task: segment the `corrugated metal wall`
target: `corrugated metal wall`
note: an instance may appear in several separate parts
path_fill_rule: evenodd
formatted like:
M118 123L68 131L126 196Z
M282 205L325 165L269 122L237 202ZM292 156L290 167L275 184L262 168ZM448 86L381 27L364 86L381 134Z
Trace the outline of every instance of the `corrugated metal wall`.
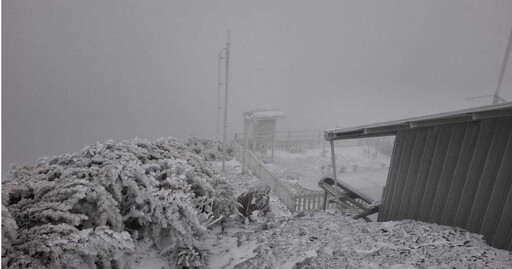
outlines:
M460 227L483 235L488 244L498 248L512 250L512 117L501 117L463 123L442 125L405 130L397 133L395 145L386 187L384 191L382 205L379 215L379 221L410 219Z

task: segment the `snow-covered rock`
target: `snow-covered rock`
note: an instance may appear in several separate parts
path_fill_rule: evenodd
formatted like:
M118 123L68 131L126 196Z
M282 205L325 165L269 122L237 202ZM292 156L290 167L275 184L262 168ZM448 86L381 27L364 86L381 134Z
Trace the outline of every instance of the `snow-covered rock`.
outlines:
M269 195L271 188L266 185L259 185L261 186L251 187L248 191L243 193L237 197L237 202L243 206L238 209L241 214L246 217L251 216L253 212L258 211L265 213L269 211L269 199L270 199Z

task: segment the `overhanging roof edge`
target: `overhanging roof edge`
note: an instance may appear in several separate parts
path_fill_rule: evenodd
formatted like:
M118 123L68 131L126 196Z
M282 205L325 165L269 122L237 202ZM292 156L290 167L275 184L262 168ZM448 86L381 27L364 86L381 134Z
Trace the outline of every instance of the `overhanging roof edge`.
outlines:
M328 129L324 131L324 136L326 140L339 140L344 139L368 137L392 135L401 130L412 128L416 128L435 125L463 122L479 120L482 118L491 117L503 117L512 115L512 102L502 103L502 104L478 107L455 111L405 119L380 123L372 124L349 128L342 128Z

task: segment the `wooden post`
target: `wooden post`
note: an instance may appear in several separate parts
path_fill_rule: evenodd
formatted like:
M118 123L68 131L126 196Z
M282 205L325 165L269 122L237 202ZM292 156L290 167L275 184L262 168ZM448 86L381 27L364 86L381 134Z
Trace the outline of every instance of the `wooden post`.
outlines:
M323 208L324 212L326 209L328 195L327 191L324 190L324 195Z

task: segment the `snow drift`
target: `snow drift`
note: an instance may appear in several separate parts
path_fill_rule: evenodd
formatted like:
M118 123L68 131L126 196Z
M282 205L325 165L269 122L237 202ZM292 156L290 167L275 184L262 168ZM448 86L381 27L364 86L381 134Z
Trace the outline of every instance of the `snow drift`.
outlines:
M194 238L200 238L208 226L220 218L232 214L235 203L232 189L225 180L214 175L203 159L174 138L162 138L155 141L136 139L116 143L110 141L89 146L77 153L42 158L33 166L13 167L9 178L2 183L3 200L2 212L2 266L10 268L127 268L126 256L133 252L138 242L148 241L159 249L162 255L169 255L185 266L199 264L200 255L194 245Z

